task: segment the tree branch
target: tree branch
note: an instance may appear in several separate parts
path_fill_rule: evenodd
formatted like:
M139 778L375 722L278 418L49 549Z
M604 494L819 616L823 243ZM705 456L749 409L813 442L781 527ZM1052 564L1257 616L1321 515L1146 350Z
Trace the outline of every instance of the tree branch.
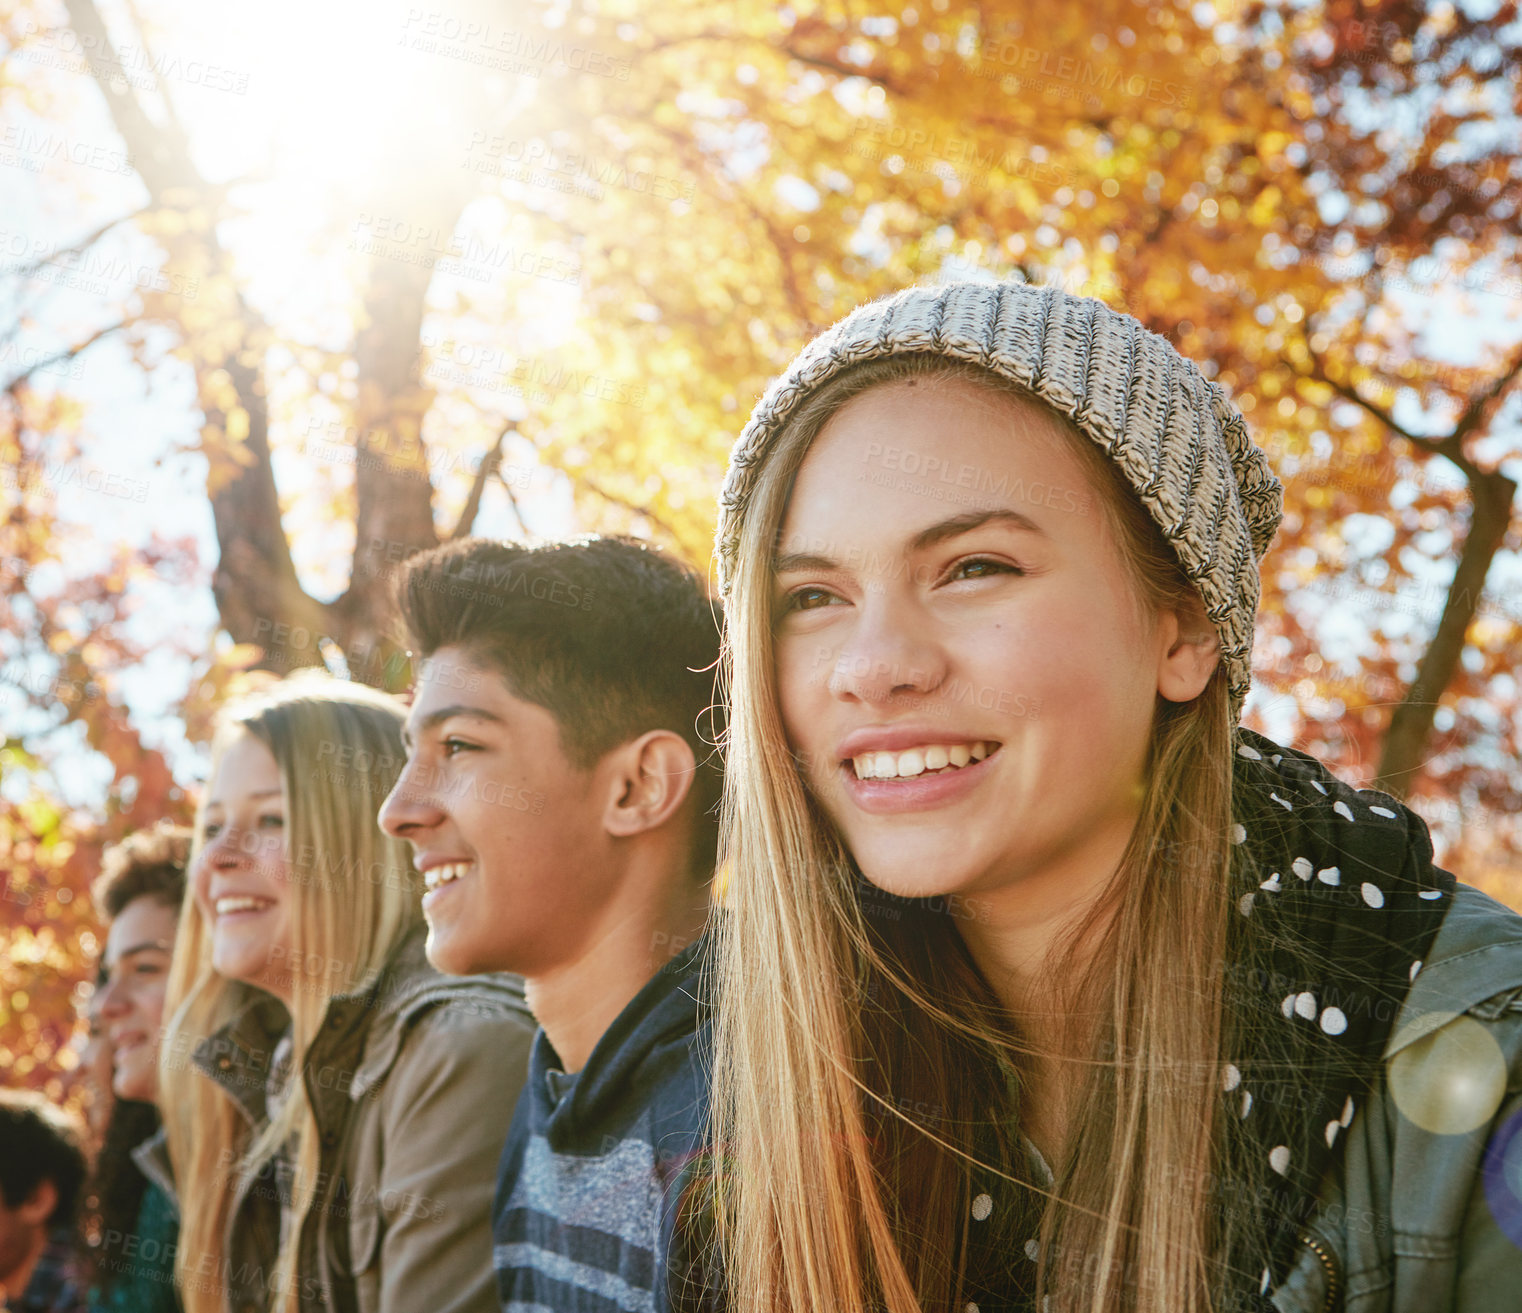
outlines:
M1522 372L1522 350L1482 389L1468 398L1459 419L1449 434L1439 437L1417 435L1396 421L1391 412L1364 397L1353 386L1331 376L1322 357L1306 342L1306 348L1312 362L1311 376L1324 383L1340 396L1356 405L1395 434L1409 442L1420 451L1445 457L1459 469L1473 485L1487 474L1472 461L1464 449L1464 441L1483 423L1491 406ZM1303 376L1291 361L1282 357L1286 365Z
M714 170L712 160L671 127L657 124L655 128L694 172L699 172L695 164L699 164L710 179L725 186L733 203L744 208L754 222L764 230L774 250L785 289L795 315L802 324L814 325L814 317L803 289L800 284L788 243L773 221L744 188L721 176Z
M147 213L150 208L145 206L130 213L109 221L72 245L58 249L30 264L0 271L0 276L30 279L42 269L67 256L81 254L113 228Z
M858 67L827 55L803 51L796 41L791 39L778 44L778 49L787 56L807 66L845 78L859 78L880 86L895 97L911 98L910 89L880 68Z
M75 346L64 349L36 362L10 380L1 390L14 396L14 390L29 379L32 374L49 366L76 356L108 334L123 329L128 325L123 322L103 327Z
M173 117L167 127L155 124L147 114L130 82L119 92L110 85L109 65L119 65L116 50L93 0L63 0L71 25L89 49L93 43L107 69L98 68L96 59L89 60L91 74L100 87L113 121L128 145L134 165L157 205L165 193L176 187L200 188L201 180L191 163L186 139Z
M1499 398L1522 371L1522 350L1519 350L1508 366L1501 371L1486 387L1470 399L1458 421L1449 440L1460 443L1483 422L1489 407Z
M1306 348L1312 362L1309 376L1325 384L1341 397L1357 406L1398 436L1425 450L1436 452L1441 440L1416 435L1398 422L1390 412L1363 397L1355 388L1331 375L1322 356L1307 344ZM1308 372L1300 370L1287 358L1281 357L1284 364L1303 377Z
M1484 471L1464 451L1464 441L1484 424L1490 409L1522 371L1522 351L1484 387L1469 397L1453 430L1441 437L1420 437L1398 423L1388 410L1366 399L1352 386L1331 376L1322 357L1307 345L1314 376L1422 452L1444 456L1465 475L1472 507L1469 526L1436 630L1418 662L1416 676L1397 705L1382 742L1376 787L1404 798L1422 767L1439 699L1452 682L1493 561L1508 532L1517 483L1498 470Z
M607 490L583 475L573 475L575 482L606 501L647 519L669 537L670 542L678 543L682 541L681 536L671 524L648 507L640 505Z
M518 524L521 536L526 539L532 536L528 529L515 495L509 482L498 467L497 475L507 497L511 509Z
M458 540L469 536L479 512L485 485L500 466L503 444L509 433L516 431L517 421L509 421L499 434L492 448L482 460L474 476L471 489L465 505L454 529L449 536L449 540Z
M261 666L284 673L297 667L324 663L312 635L330 635L333 608L309 596L299 583L281 517L268 444L268 405L256 344L269 332L266 322L247 302L231 276L232 299L226 317L236 326L245 350L220 365L231 381L235 402L213 402L205 385L206 366L197 365L206 432L218 436L204 446L211 469L208 491L220 554L211 585L221 624L236 641L257 643L266 650ZM120 62L94 0L63 0L72 27L99 56L90 60L90 71L150 196L150 208L161 208L181 190L192 198L216 197L219 189L206 186L191 158L185 133L172 117L166 126L150 119L132 86L113 85L112 69ZM230 270L213 225L175 240L200 242L207 265L219 272ZM246 436L231 445L225 436L236 411ZM242 447L235 457L230 445Z

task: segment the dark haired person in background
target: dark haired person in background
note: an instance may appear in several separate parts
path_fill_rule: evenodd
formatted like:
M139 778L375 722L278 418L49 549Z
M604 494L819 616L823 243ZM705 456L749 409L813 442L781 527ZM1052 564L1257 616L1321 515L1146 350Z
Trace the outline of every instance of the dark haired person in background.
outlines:
M154 1150L162 1137L156 1107L158 1058L169 969L184 889L191 830L163 822L150 830L139 831L107 850L92 893L98 910L110 923L102 964L103 978L92 1006L112 1051L112 1089L117 1099L90 1188L100 1243L92 1252L95 1285L91 1293L91 1308L129 1313L172 1313L179 1307L174 1288L174 1253L178 1230L172 1183L162 1169L163 1154Z
M83 1313L85 1305L74 1276L76 1206L86 1171L83 1125L36 1092L0 1091L0 1307L20 1313Z
M383 829L410 842L425 881L429 960L445 972L520 972L540 1027L502 1161L493 1213L493 1254L504 1308L665 1308L679 1173L702 1139L706 1080L694 1056L701 1025L697 980L715 851L715 807L721 783L710 718L718 643L716 612L699 577L662 553L630 539L598 538L527 548L478 539L460 541L411 558L398 584L399 605L420 667L406 731L407 765L380 814Z

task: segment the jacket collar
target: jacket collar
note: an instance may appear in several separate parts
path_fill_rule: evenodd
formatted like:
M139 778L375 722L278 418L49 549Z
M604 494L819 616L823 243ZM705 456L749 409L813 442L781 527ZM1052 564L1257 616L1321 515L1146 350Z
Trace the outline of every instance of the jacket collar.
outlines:
M1407 994L1383 1055L1385 1060L1495 995L1522 988L1522 917L1474 887L1458 884L1440 929Z
M277 1045L290 1026L290 1015L282 1002L264 991L251 990L251 1000L229 1021L195 1046L191 1061L226 1092L253 1126L259 1124L267 1114L267 1096ZM400 1036L394 1036L396 1015L426 991L430 980L439 976L425 961L426 927L419 925L407 933L374 981L361 989L333 995L328 1001L321 1026L307 1061L326 1062L336 1051L353 1045L364 1047L367 1033L390 1039L393 1051ZM350 1091L356 1099L362 1091Z
M150 1182L161 1190L178 1212L178 1201L167 1144L167 1130L161 1126L151 1137L135 1146L130 1152L130 1156L137 1167Z
M499 975L445 976L426 962L426 929L420 926L401 946L371 990L365 1005L374 1012L363 1054L350 1085L349 1097L358 1102L384 1080L396 1059L411 1022L424 1011L447 1000L472 1009L491 1008L494 1013L503 1009L530 1017L521 980L517 976Z
M272 995L253 989L250 999L230 1021L196 1044L190 1059L198 1069L221 1087L252 1125L258 1125L265 1117L267 1092L277 1044L290 1025L289 1015L283 1003Z
M462 999L471 1004L527 1012L521 980L507 976L445 977L426 961L426 925L419 924L406 934L374 981L360 990L334 995L328 1002L321 1029L307 1058L307 1065L331 1062L336 1053L354 1044L361 1052L347 1093L356 1102L382 1082L395 1061L410 1021L422 1011L447 999ZM229 1022L197 1045L191 1057L197 1067L224 1089L254 1125L263 1119L274 1049L291 1022L283 1003L261 991Z

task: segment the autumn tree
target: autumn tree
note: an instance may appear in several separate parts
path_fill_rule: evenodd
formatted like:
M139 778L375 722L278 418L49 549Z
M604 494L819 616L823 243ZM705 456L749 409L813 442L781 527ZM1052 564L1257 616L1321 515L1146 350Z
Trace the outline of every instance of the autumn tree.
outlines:
M563 482L585 527L650 534L705 562L726 450L766 382L811 335L869 297L944 274L1024 277L1100 297L1172 339L1231 392L1288 483L1286 522L1265 578L1256 716L1292 712L1296 738L1352 773L1428 802L1457 800L1440 829L1473 880L1521 841L1500 818L1516 810L1515 616L1488 606L1494 570L1513 555L1510 390L1517 359L1492 342L1473 361L1432 369L1420 319L1400 296L1438 258L1438 294L1464 296L1514 249L1515 149L1496 131L1516 69L1510 6L1482 23L1445 6L1194 6L1111 0L1085 7L927 3L866 15L851 7L603 3L368 10L330 51L328 68L363 101L356 142L377 162L357 176L339 167L303 200L301 261L323 296L287 272L280 296L261 286L238 224L280 225L260 190L283 166L275 157L243 178L215 178L167 63L123 55L173 45L167 19L69 0L59 9L12 9L0 114L22 96L56 119L105 114L133 167L118 208L11 270L24 290L113 241L150 251L153 276L77 328L27 308L11 335L51 330L58 347L3 374L5 459L17 472L110 432L112 417L48 369L125 346L148 379L188 378L218 553L210 576L222 653L200 656L189 715L200 738L213 702L235 682L320 664L390 687L406 677L386 630L385 588L406 554L471 530L489 501L533 520L528 472ZM18 476L8 494L7 555L31 585L6 615L6 668L59 672L67 655L103 693L77 706L45 679L22 692L49 735L76 723L131 725L113 675L143 655L126 645L127 575L63 571L98 607L73 611L47 580L69 534L38 519L40 490ZM1374 644L1355 669L1324 659L1315 603L1331 581L1355 581ZM1379 598L1401 601L1444 550L1460 554L1434 631L1400 634ZM109 735L90 745L110 758L123 808L64 822L93 837L127 822L126 784L155 753ZM14 830L12 889L79 891L93 849L60 875ZM45 804L55 793L39 728L20 735L13 764ZM64 96L22 56L72 39L84 53ZM134 575L197 570L182 543L112 569ZM319 541L343 557L326 591L301 568ZM1388 542L1353 533L1405 489ZM314 298L343 331L316 332L286 303ZM1421 467L1443 458L1464 482L1423 483ZM79 928L60 981L84 978ZM184 802L159 789L130 818ZM294 461L311 487L281 487Z

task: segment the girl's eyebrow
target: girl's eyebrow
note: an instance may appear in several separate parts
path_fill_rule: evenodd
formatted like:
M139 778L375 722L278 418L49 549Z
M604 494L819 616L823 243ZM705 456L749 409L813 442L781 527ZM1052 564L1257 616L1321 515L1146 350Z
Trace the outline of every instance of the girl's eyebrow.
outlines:
M1022 531L1046 536L1045 531L1026 515L1012 509L1003 507L969 511L934 524L917 534L910 544L912 549L918 550L970 531L989 523L997 523Z
M258 791L248 795L252 798L262 799L281 795L283 791L279 787L274 789ZM222 808L226 805L221 799L214 799L207 802L206 807L208 812L213 808Z
M172 946L163 941L146 941L123 950L113 960L113 964L119 964L134 955L149 951L172 952Z
M838 563L829 557L810 553L788 553L774 558L773 573L784 573L801 570L817 570L826 571L838 568Z
M1047 536L1044 530L1027 516L1010 508L988 508L968 511L935 523L916 534L909 544L910 551L922 550L990 523L997 523L1022 531ZM839 563L830 557L810 552L778 554L773 561L773 572L779 574L802 570L830 571L839 568Z

